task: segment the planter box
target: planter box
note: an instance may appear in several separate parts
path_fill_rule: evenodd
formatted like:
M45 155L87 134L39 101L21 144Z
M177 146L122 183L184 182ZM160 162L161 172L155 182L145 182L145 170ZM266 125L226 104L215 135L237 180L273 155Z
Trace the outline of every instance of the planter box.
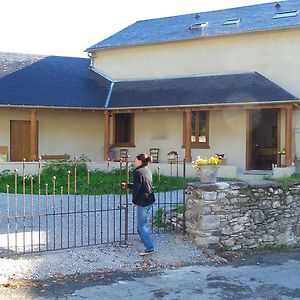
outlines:
M276 178L289 177L293 174L295 173L295 166L291 166L287 167L273 167L273 177Z

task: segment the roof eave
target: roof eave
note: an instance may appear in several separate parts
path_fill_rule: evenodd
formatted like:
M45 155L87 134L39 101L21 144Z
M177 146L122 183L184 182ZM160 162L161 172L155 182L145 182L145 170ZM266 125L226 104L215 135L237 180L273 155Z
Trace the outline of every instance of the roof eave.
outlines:
M110 110L128 110L147 109L168 109L181 108L185 109L190 108L195 108L220 106L222 107L235 106L241 106L241 109L243 106L252 105L274 105L274 106L278 105L287 104L294 105L299 108L300 104L299 99L292 99L294 100L276 101L267 101L259 102L227 103L221 103L201 104L173 105L165 106L167 105L157 106L142 106L136 107L138 106L132 107L109 107L105 109Z
M102 107L78 107L60 106L55 106L37 105L23 105L5 104L0 104L0 109L3 108L22 109L38 109L57 110L79 110L93 111L98 110L100 111L105 109Z
M113 46L109 46L93 48L88 48L83 52L87 52L91 53L102 50L124 48L138 46L150 45L167 43L171 42L190 41L200 39L212 38L217 37L232 36L252 33L267 32L285 30L291 29L300 28L300 24L295 24L297 25L293 25L285 27L278 27L266 29L248 30L240 32L235 32L228 34L228 33L213 35L200 36L188 38L173 39L161 41L152 42L138 43L119 45Z

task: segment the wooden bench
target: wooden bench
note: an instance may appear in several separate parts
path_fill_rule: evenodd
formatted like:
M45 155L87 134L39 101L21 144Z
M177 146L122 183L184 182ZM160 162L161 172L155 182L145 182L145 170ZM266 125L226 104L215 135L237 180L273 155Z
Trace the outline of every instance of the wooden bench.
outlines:
M42 155L41 158L43 160L68 160L70 159L70 155L66 154L60 155L50 155L44 154L46 155Z
M8 158L8 146L0 146L0 162L7 162Z

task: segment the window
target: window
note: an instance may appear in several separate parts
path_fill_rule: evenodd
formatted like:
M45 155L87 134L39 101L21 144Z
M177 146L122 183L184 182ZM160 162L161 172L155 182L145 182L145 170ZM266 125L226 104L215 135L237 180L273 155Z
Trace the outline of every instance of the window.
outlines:
M295 17L299 14L299 10L294 10L292 11L279 12L272 18L274 19L287 18L291 17Z
M126 147L124 146L130 147L134 147L134 115L129 113L121 113L119 114L115 114L114 117L114 142L115 146Z
M239 18L235 18L233 19L229 19L227 20L222 24L223 26L228 25L234 25L239 23L240 21L240 19Z
M196 23L189 26L189 30L197 29L201 29L207 26L208 24L208 22L199 22L201 23Z
M194 148L209 148L209 112L203 111L192 111L191 120L191 147ZM184 114L184 142L185 140L185 116Z

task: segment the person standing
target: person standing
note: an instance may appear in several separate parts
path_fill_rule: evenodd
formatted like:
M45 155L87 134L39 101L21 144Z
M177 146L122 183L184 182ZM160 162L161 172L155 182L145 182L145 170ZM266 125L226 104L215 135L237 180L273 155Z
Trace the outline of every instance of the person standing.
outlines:
M133 172L133 183L128 183L122 182L121 184L123 189L129 188L133 190L133 195L132 202L136 205L137 217L137 231L141 240L143 243L145 248L143 252L140 253L140 256L144 256L149 254L154 251L154 246L149 229L147 225L147 216L152 206L155 201L155 197L153 192L152 179L152 175L151 170L147 167L152 160L151 156L150 156L143 153L136 156L135 163L135 168Z

